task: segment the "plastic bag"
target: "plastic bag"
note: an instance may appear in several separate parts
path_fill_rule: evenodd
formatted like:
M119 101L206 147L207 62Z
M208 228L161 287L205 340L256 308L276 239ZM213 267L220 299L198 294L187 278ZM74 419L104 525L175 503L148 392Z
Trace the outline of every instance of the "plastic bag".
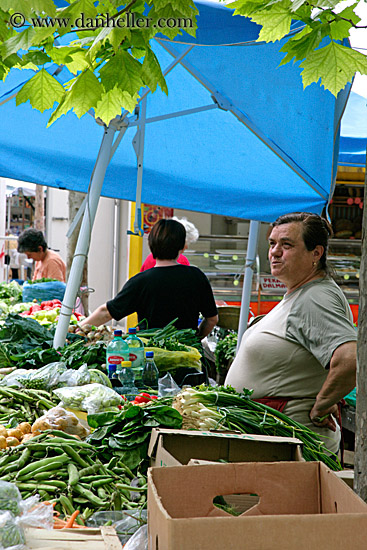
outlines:
M91 378L87 364L83 364L78 370L68 369L60 375L59 381L58 383L58 387L69 387L85 385L91 383Z
M18 369L17 369L12 372L4 376L2 380L0 381L0 385L7 386L11 386L22 387L22 380L23 378L27 378L36 370Z
M22 528L19 524L18 518L15 518L10 512L6 511L0 513L0 550L21 550L26 549L25 542L24 532Z
M21 511L20 504L22 502L22 498L19 490L15 484L6 481L0 480L0 511L9 511L15 516L19 515Z
M132 535L138 531L142 525L146 524L147 520L147 510L125 510L123 511L103 511L94 513L87 521L86 525L89 527L99 527L105 525L108 523L114 527L121 543L124 545L127 541L131 539Z
M169 373L166 374L166 375L158 380L158 393L159 397L175 396L176 395L181 391L181 389L177 384Z
M60 377L67 369L66 364L62 362L54 362L46 365L34 371L27 376L24 375L20 376L18 380L24 388L41 389L46 390L51 389L57 386L59 382Z
M148 550L148 529L147 525L143 525L143 526L139 528L124 546L124 550Z
M52 391L61 401L61 406L79 410L85 411L89 414L100 412L107 408L124 404L124 399L116 392L112 389L97 383L93 383L82 386L58 388Z
M39 302L56 299L63 300L66 288L66 284L60 281L54 281L38 283L29 283L25 281L22 287L22 292L23 302L30 302L36 299Z
M154 351L154 361L159 371L174 371L181 367L193 367L200 371L201 369L201 355L197 349L189 346L186 346L190 351L170 351L155 347L145 347L145 352L150 351Z
M54 407L42 416L36 420L32 426L32 432L43 431L50 429L56 429L72 435L77 435L82 439L86 438L90 433L90 430L81 424L79 420L75 414L60 407Z

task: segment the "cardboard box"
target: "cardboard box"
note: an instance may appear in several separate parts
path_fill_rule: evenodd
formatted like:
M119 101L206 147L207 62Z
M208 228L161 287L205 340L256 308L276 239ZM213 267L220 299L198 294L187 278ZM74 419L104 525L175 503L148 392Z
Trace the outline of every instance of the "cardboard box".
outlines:
M335 472L335 473L338 477L344 481L347 485L353 489L354 483L354 470L343 470Z
M347 550L365 550L367 545L367 505L350 488L322 463L316 462L294 462L216 464L158 468L150 468L148 475L148 518L149 550L217 550L238 549L271 550L278 548L285 550ZM214 506L213 500L217 495L241 494L258 497L255 505L247 509L242 515L235 517Z
M234 434L226 432L208 432L188 430L178 430L153 428L148 451L151 461L151 466L175 466L188 464L191 459L195 459L211 461L242 462L251 462L260 461L265 462L303 460L301 451L302 445L301 441L295 438L289 438L244 434Z

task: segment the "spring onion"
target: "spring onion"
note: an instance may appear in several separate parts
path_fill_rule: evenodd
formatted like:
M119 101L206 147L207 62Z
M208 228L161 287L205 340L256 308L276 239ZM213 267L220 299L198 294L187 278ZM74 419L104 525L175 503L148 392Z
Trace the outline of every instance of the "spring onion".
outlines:
M327 449L321 437L307 427L293 420L284 414L266 405L257 402L251 399L251 390L244 389L244 393L240 394L230 387L214 387L200 386L196 388L186 388L176 396L173 405L183 416L183 427L201 430L205 429L238 431L242 433L262 434L276 436L298 438L303 444L303 457L308 461L323 461L331 470L341 470L341 465L337 457Z

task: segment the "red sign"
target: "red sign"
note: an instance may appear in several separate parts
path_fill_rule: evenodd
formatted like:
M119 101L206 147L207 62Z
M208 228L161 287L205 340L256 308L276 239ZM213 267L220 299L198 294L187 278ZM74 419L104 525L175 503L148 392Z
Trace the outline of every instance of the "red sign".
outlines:
M261 289L264 290L271 290L284 291L284 293L287 289L286 285L278 280L277 278L270 276L261 276Z
M151 229L155 223L161 219L166 218L171 218L173 215L173 208L163 207L151 205L144 204L143 225L144 229L144 233L149 234Z

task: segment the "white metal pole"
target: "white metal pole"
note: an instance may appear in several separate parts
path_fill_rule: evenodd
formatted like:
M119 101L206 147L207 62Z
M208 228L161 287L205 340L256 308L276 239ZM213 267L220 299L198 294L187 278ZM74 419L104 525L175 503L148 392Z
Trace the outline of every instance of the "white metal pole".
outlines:
M249 235L247 247L244 276L239 324L237 350L238 351L243 334L247 327L250 304L254 267L256 263L257 249L261 222L251 220L250 222Z
M105 175L110 159L110 155L116 128L110 124L104 133L99 153L97 158L89 191L88 190L89 199L87 202L73 259L58 322L55 333L53 345L55 349L62 347L65 343L66 337L73 308L74 308L77 294L82 278L84 263L86 259L89 247L92 229L99 200Z

